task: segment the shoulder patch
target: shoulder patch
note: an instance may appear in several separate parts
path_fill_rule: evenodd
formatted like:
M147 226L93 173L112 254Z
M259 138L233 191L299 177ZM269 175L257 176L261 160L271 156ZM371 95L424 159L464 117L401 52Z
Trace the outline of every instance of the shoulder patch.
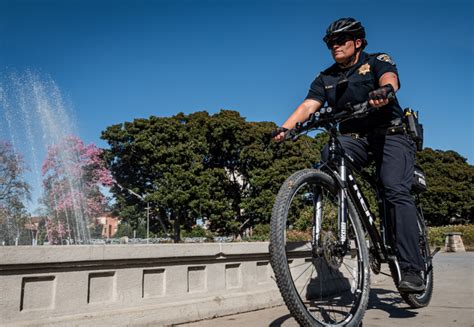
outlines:
M389 64L395 65L395 63L391 58L389 55L385 54L381 54L376 57L376 58L381 61L391 63Z

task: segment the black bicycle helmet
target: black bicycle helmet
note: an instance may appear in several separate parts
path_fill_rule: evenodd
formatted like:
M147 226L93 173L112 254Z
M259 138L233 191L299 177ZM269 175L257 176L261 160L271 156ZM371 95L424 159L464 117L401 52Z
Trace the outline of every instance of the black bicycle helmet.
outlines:
M330 24L326 31L326 35L324 36L323 41L327 44L330 39L338 35L349 35L356 39L363 39L362 49L367 45L367 41L365 39L366 33L365 35L365 30L361 23L353 18L349 17L347 18L342 18L337 20Z

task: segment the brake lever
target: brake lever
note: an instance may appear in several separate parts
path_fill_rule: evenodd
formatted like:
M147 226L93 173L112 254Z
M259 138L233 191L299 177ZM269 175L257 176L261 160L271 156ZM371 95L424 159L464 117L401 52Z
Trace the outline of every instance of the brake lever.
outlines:
M289 131L287 135L288 135L288 138L286 139L290 139L294 142L299 138L301 130L304 126L304 123L300 122L297 122L295 128Z
M354 112L354 116L358 117L362 117L367 115L372 112L377 110L379 108L370 106L368 101L366 101L358 105L353 106L354 109L358 108ZM394 92L390 92L387 94L387 98L390 102L391 101L396 98L395 97L395 93Z
M395 93L392 91L387 94L387 98L389 101L393 101L391 100L395 99Z
M307 123L297 122L295 128L288 131L285 135L285 140L292 140L293 142L297 141L301 134L301 130L306 126L311 123L311 119L312 120L315 118L310 118L310 121L306 122Z
M284 141L291 140L293 139L295 135L295 130L293 129L291 129L286 132L284 137Z

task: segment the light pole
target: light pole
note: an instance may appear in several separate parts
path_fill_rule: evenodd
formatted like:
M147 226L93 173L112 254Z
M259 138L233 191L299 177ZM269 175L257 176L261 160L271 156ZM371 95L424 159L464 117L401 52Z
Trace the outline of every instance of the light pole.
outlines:
M148 245L149 241L149 218L150 208L148 200L147 202L147 228L146 235L147 239L146 242Z

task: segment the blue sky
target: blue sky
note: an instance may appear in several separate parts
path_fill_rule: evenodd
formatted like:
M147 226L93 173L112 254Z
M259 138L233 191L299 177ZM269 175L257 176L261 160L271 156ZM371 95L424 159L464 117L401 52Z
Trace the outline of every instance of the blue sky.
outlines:
M437 149L457 151L474 164L473 74L474 42L472 22L473 4L470 0L430 1L240 1L232 0L210 1L70 1L18 1L0 0L0 71L24 71L28 69L53 79L74 111L80 136L86 141L106 147L99 134L108 126L141 117L173 115L181 111L187 113L202 110L214 113L222 108L236 110L250 121L274 121L280 125L305 96L311 82L318 73L332 63L330 54L321 39L328 24L339 17L352 16L362 21L366 28L368 43L367 52L386 52L394 59L400 72L401 88L398 94L401 105L419 110L425 129L425 145Z

